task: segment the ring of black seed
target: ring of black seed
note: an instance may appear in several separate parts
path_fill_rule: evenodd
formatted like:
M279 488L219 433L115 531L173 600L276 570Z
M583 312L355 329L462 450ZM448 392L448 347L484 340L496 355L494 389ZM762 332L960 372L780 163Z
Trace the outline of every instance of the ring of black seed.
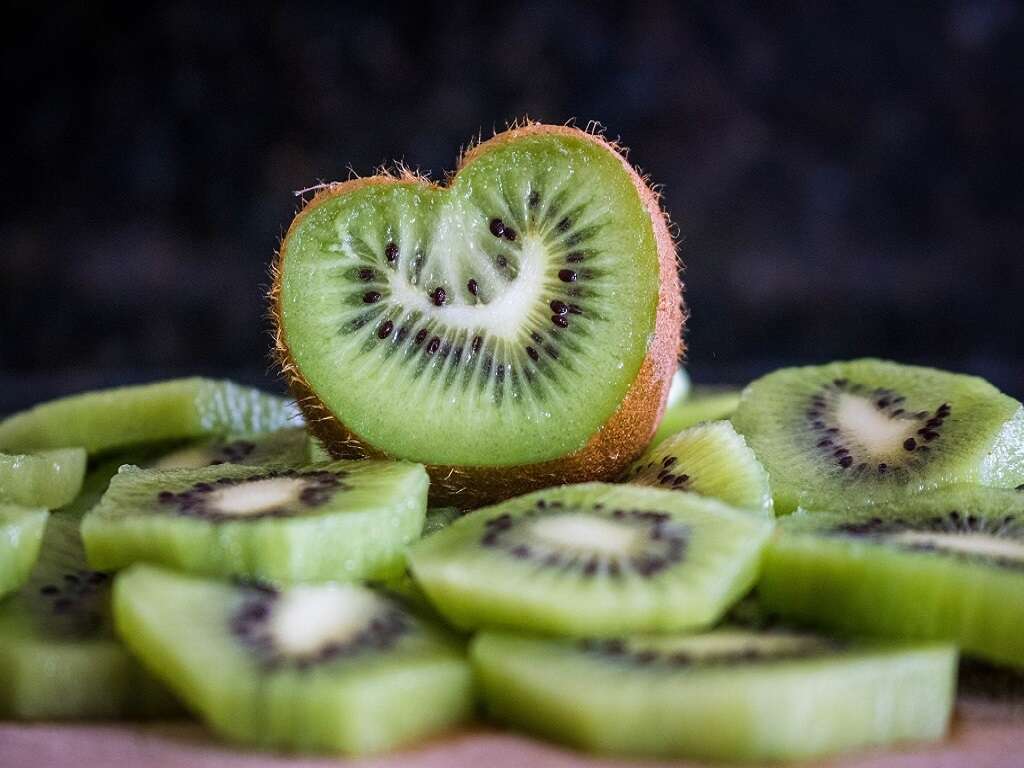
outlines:
M629 665L644 667L655 665L682 668L696 666L730 666L741 663L766 663L816 657L840 650L844 645L839 641L822 638L816 638L804 645L781 649L759 649L753 646L724 653L700 654L688 653L682 650L660 651L654 649L631 647L629 640L588 638L578 641L578 647L585 653Z
M271 627L271 623L276 603L281 599L281 594L273 588L263 587L254 589L229 620L230 631L255 654L266 669L273 670L289 667L299 670L306 670L316 665L327 663L342 658L348 658L370 651L383 651L393 647L400 638L413 628L407 615L396 607L385 607L361 630L344 642L330 642L310 653L299 656L288 655L275 647Z
M303 514L303 510L283 508L272 508L254 514L234 515L221 512L209 505L209 497L212 492L229 487L277 478L293 478L302 480L305 486L299 493L299 500L307 507L314 508L325 503L336 493L350 488L343 480L345 473L322 470L299 471L291 469L265 471L259 474L235 478L227 477L208 482L198 482L186 490L179 492L163 491L156 495L162 509L179 515L216 521L225 520L255 520L274 517L289 517Z

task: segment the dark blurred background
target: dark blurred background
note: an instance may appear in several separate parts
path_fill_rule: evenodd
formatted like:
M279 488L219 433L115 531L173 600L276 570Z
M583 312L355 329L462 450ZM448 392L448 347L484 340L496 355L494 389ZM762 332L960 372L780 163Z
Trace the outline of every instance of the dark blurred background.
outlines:
M1016 395L1024 394L1024 7L1005 0L936 3L653 3L607 9L561 0L524 3L500 12L487 3L250 3L230 11L205 3L163 2L158 10L98 3L15 4L3 53L5 182L0 213L0 411L85 387L200 372L278 387L267 357L268 337L262 294L269 260L298 203L293 191L398 158L437 177L452 166L461 144L523 115L550 122L599 120L630 148L632 159L664 186L665 202L678 225L690 306L689 365L696 381L742 382L777 365L871 354L979 373Z

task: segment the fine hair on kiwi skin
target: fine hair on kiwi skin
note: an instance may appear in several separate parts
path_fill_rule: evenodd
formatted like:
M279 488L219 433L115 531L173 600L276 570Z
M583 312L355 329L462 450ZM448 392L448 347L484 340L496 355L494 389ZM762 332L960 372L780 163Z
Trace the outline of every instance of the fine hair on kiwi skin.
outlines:
M463 152L456 175L475 159L508 142L528 136L554 135L586 140L616 155L627 171L652 223L658 254L660 288L654 333L638 373L613 415L579 450L557 459L516 466L479 466L426 464L431 478L431 503L473 507L563 482L614 478L642 451L653 435L665 407L669 387L683 351L682 330L686 315L679 278L679 264L668 218L660 204L659 195L629 163L621 146L601 136L593 125L584 131L571 125L544 125L527 120L512 124L508 130ZM423 185L431 182L401 167L396 175L383 171L375 175L322 186L294 220L273 265L270 310L275 327L275 356L312 433L338 458L388 458L350 428L321 402L291 356L283 324L281 299L283 274L290 236L306 214L327 198L345 195L369 185Z

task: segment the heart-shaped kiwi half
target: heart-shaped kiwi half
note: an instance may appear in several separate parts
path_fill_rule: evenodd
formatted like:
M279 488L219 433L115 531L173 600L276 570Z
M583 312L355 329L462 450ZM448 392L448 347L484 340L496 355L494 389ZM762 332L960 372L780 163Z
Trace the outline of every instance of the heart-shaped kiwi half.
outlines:
M406 172L325 185L305 206L289 227L274 267L271 297L278 360L312 430L336 457L390 457L425 463L432 477L431 500L469 507L555 484L612 478L622 472L649 441L659 421L682 347L683 310L675 246L657 196L612 142L573 127L530 123L502 133L464 153L457 172L443 186Z

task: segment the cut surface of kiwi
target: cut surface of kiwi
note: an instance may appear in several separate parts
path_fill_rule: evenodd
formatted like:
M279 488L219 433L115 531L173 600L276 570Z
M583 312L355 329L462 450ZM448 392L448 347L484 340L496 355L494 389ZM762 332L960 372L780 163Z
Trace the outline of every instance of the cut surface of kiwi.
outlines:
M21 586L27 578L37 559L48 514L46 508L29 508L0 502L0 598Z
M428 508L422 533L424 537L430 535L446 528L457 519L466 513L454 507L435 507Z
M461 629L494 626L573 635L665 631L709 626L752 585L757 575L761 551L772 528L772 522L699 496L637 486L594 483L552 488L469 513L441 531L414 544L408 552L412 573L438 611Z
M182 714L180 706L164 688L147 675L114 636L109 615L110 577L92 570L86 564L79 531L81 513L99 499L111 474L117 470L120 459L104 463L88 473L81 495L66 508L52 513L45 525L40 553L24 587L0 603L0 717L24 720L49 720L176 717Z
M86 470L87 456L84 448L68 448L40 452L35 454L12 454L0 453L0 500L20 505L44 507L50 509L60 507L72 501L80 490Z
M114 610L118 632L132 651L219 735L240 743L300 750L333 751L355 754L379 752L457 725L471 715L473 703L471 672L460 648L452 640L378 592L352 584L329 583L278 589L262 585L234 585L182 575L149 566L135 566L116 578Z
M758 591L766 608L784 617L839 632L890 637L896 639L929 639L954 641L968 654L1002 664L1024 666L1024 496L1016 491L975 487L955 487L920 494L896 503L840 513L798 513L780 522L778 533L767 550Z
M772 498L767 473L745 441L727 421L716 421L696 425L671 436L647 451L629 468L623 478L626 482L694 493L719 499L732 506L757 512L769 517L773 516Z
M799 506L819 510L894 499L906 494L958 483L1012 488L1024 480L1024 408L980 378L871 359L865 359L819 366L783 369L755 381L745 390L732 421L770 473L777 514L785 514Z
M686 398L668 406L651 442L652 447L672 435L702 422L728 419L734 412L740 401L740 391L719 387L698 387L693 388Z
M340 461L300 469L221 465L192 470L144 470L127 466L112 479L108 492L83 521L82 532L90 565L101 570L117 570L137 561L156 563L199 574L254 577L279 582L384 578L402 573L405 545L419 536L424 525L428 480L422 466L404 462Z
M470 653L486 709L496 719L564 743L594 752L735 761L788 760L825 756L864 747L942 738L949 724L955 687L956 651L952 645L884 646L846 646L816 635L785 631L760 632L730 627L693 635L666 635L568 641L485 632L475 638Z
M338 456L352 450L421 462L433 470L434 494L461 493L463 499L498 498L561 480L609 477L620 472L649 440L664 404L680 348L681 308L674 247L656 198L613 146L598 137L573 128L533 125L506 132L471 150L445 188L412 176L360 179L324 188L295 219L281 248L272 300L282 364L312 427Z
M44 403L0 421L0 451L27 451L82 446L91 454L147 443L215 435L232 434L242 436L275 430L295 423L298 418L293 405L287 400L227 381L198 378L188 378L88 392Z
M172 447L142 464L146 469L193 469L224 464L243 464L247 465L299 467L310 463L310 438L303 427L292 427L249 437L218 437L189 442ZM324 457L324 461L331 461L330 457Z

